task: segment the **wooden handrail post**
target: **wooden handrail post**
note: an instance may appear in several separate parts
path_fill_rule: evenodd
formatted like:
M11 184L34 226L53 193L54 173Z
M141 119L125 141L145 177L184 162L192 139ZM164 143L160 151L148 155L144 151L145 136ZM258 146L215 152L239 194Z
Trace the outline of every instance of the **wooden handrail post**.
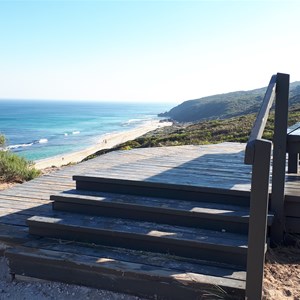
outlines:
M283 242L285 222L284 209L285 172L286 170L286 146L287 136L288 114L289 83L289 75L287 74L278 73L277 76L275 110L274 139L273 137L273 159L272 182L271 211L272 210L275 216L271 230L271 241L275 244L279 244Z
M253 164L254 156L254 144L257 139L261 139L268 119L269 113L270 110L274 101L275 96L275 92L277 79L277 75L273 75L271 78L264 97L263 102L257 116L251 131L248 142L246 147L245 156L244 160L245 164Z
M254 147L255 152L252 173L250 205L250 215L248 239L247 271L246 286L246 299L251 300L257 300L262 298L263 276L264 272L265 248L266 241L267 219L268 210L269 190L270 164L272 141L262 140L256 140Z

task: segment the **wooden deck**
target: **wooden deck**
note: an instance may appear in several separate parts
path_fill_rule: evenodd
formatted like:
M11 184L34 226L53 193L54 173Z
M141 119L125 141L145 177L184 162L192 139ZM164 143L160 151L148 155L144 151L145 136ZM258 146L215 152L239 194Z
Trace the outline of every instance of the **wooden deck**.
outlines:
M74 274L73 283L97 286L100 282L89 273L90 268L98 268L102 272L118 272L110 265L103 271L102 266L94 263L96 255L103 255L100 262L114 261L114 267L122 256L128 258L117 263L119 267L132 275L142 260L149 261L147 274L141 270L145 277L142 283L144 290L148 289L147 282L158 267L165 271L159 273L161 280L173 284L172 278L185 281L183 285L174 287L174 296L178 288L178 299L187 295L186 290L182 290L190 279L186 270L193 270L202 281L201 286L208 280L210 284L223 286L236 289L245 289L245 274L244 270L247 240L240 234L247 231L249 213L243 199L248 199L250 194L251 166L244 165L244 154L245 144L231 143L214 145L134 149L130 151L115 151L80 164L71 166L28 182L0 192L0 242L13 247L7 255L13 257L18 270L17 262L25 268L27 259L30 269L30 258L36 263L43 258L45 265L50 264L56 275L47 279L60 280L64 269L76 270L76 266L81 265L81 270ZM116 205L109 194L105 194L105 201L99 201L103 195L82 193L74 198L76 186L73 180L74 175L80 178L96 178L105 188L116 180L121 182L120 189L125 188L131 193L130 184L134 183L134 191L129 204L125 195L119 197ZM293 175L287 177L286 217L288 230L295 232L299 231L300 203L300 177ZM86 235L90 242L104 241L109 246L114 247L118 245L126 248L130 242L127 238L132 233L140 243L137 249L135 244L130 244L130 251L111 249L104 247L93 248L77 244L73 246L68 243L56 244L46 239L38 240L33 234L43 236L45 232L45 236L65 239L66 235L80 242L87 242ZM163 190L175 185L179 188L173 193L175 198L181 199L180 191L189 190L191 201L175 201L171 199L158 199L140 196L136 192L139 187L135 182L141 182L152 191L159 185ZM172 254L184 257L177 258L176 270L183 270L176 275L167 275L171 267L176 265L168 256L158 256L147 254L141 261L142 250L156 251L161 247L165 247ZM68 207L68 211L79 211L83 206L80 200L87 202L87 215L76 215L76 220L63 211L66 197L72 202L72 207ZM202 259L206 255L210 255L219 263L226 263L222 267L206 263L204 267L197 259ZM207 197L200 207L193 203L193 192L200 192ZM206 249L202 241L205 236L205 242L212 245L216 239L228 253L220 252L219 248ZM184 239L192 251L192 258L186 255L184 247L180 246L177 239ZM120 210L134 218L135 221L118 220ZM153 225L153 220L161 218L160 213L169 225ZM219 195L218 203L210 204L209 196L211 192ZM67 264L69 250L72 251L74 269ZM104 215L96 220L87 216L96 213L98 209ZM136 281L131 277L123 284L136 286ZM232 204L225 206L227 194L234 198ZM118 231L118 227L122 229L113 238L109 237L109 232ZM164 290L163 283L157 283L158 291ZM184 226L200 226L202 227L188 230ZM103 279L104 285L100 286L106 289L107 274ZM166 238L154 245L161 237L162 231ZM233 269L227 265L233 263L240 266ZM193 300L196 292L188 289ZM55 200L54 211L50 197ZM84 228L89 223L89 234ZM116 291L127 290L120 286ZM180 218L187 223L180 225ZM16 249L21 246L22 255ZM28 223L32 227L29 235ZM168 209L175 215L168 215ZM232 227L231 221L238 222ZM107 250L111 254L107 260ZM107 284L109 290L113 283ZM163 195L161 188L158 195ZM75 235L74 228L79 228ZM85 281L83 274L88 274ZM197 286L193 279L191 284ZM80 277L84 281L76 281ZM144 209L139 211L141 204ZM111 219L105 219L107 214ZM204 215L206 220L200 220ZM166 296L170 292L165 290ZM62 191L65 195L59 196ZM230 251L234 251L234 257ZM187 219L191 220L189 225ZM218 262L219 257L223 258Z
M15 241L21 239L28 239L26 219L40 213L53 215L52 206L49 199L51 195L75 188L75 183L72 178L73 175L97 175L98 177L115 178L169 183L181 185L193 185L201 187L219 188L246 192L250 192L251 167L243 164L245 144L236 143L224 143L216 145L168 147L136 149L129 151L123 151L113 152L86 162L71 166L28 182L0 192L0 240ZM288 230L300 232L300 176L294 175L287 176L286 191L287 196L286 213Z
M0 192L0 241L8 241L15 242L28 240L26 220L32 216L41 214L51 216L56 215L52 210L52 201L49 200L51 195L75 188L75 183L72 178L73 175L95 175L112 178L119 178L187 185L195 185L201 187L220 188L249 192L250 186L251 167L243 164L244 144L227 143L217 145L169 147L163 148L150 148L113 152L86 162L71 166L28 182Z

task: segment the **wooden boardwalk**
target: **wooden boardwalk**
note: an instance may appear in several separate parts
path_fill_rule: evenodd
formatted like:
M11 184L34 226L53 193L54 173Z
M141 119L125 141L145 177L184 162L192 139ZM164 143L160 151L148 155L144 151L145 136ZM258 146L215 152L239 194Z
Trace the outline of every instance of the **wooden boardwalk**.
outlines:
M74 165L6 190L0 192L0 241L7 241L14 242L28 240L26 220L32 216L41 214L51 216L56 215L52 210L52 203L49 199L51 195L76 188L72 175L82 175L91 174L105 177L130 179L188 185L192 185L249 191L250 187L250 167L243 164L244 144L225 143L217 145L197 146L188 146L157 148L148 148L125 151L112 152L89 161Z
M0 192L0 241L7 241L14 242L28 240L26 220L32 216L42 214L52 216L56 214L52 210L52 201L49 200L51 195L76 188L72 175L96 175L100 177L138 180L207 187L241 191L246 193L250 191L251 167L243 164L245 144L233 143L223 143L215 145L195 146L186 146L136 149L129 151L119 151L110 153L77 165L71 166L28 182ZM290 174L287 178L286 191L288 200L286 205L288 225L292 229L300 228L298 219L300 204L300 176Z
M24 268L29 276L57 280L63 280L70 275L69 282L122 291L132 284L131 291L136 291L136 272L142 272L144 277L140 293L151 295L152 289L148 287L155 283L159 294L162 289L163 299L168 299L170 290L164 290L165 281L173 286L172 299L181 299L187 295L193 300L206 284L210 286L220 285L232 293L245 291L245 260L247 253L247 236L249 213L248 209L250 192L251 171L252 167L244 164L244 154L245 144L233 143L224 143L216 145L186 146L136 149L129 151L116 151L76 165L70 166L28 182L0 192L0 244L12 247L8 251L1 249L6 256L11 259L11 267L22 275ZM145 196L120 195L116 197L109 194L85 191L77 191L73 175L79 178L97 178L104 187L112 183L113 188L122 188L123 181L127 190L140 188L134 182L143 182L142 190L160 187L159 196L172 185L174 199L152 198ZM299 229L300 183L298 176L287 176L287 193L286 210L287 228L292 231ZM129 274L124 280L124 287L114 285L117 268ZM189 192L190 200L175 201L176 195L181 190ZM41 236L72 241L59 243L37 236ZM198 206L199 191L205 196L202 205ZM210 193L214 193L218 200L209 201ZM163 224L155 225L155 219L164 220ZM31 266L40 263L41 271ZM156 255L162 248L168 253ZM151 282L154 272L159 279ZM82 243L90 242L92 246L81 246ZM202 262L208 257L215 262ZM189 270L193 270L194 278L190 278ZM94 219L91 215L98 214L103 215ZM129 235L134 236L134 243L129 239ZM118 281L122 281L123 275L118 275ZM104 246L94 246L100 243L104 242ZM198 198L193 199L193 190ZM187 254L185 245L190 245ZM148 273L144 273L145 263ZM102 281L97 277L104 275ZM104 268L98 261L105 263ZM93 267L96 271L89 273ZM229 196L232 202L227 203Z

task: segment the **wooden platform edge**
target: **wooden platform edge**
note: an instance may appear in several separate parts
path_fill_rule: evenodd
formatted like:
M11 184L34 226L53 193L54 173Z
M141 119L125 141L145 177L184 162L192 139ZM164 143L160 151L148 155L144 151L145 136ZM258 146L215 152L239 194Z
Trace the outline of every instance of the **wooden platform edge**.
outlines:
M47 250L38 250L32 251L32 248L21 247L12 249L8 249L5 254L8 260L10 269L12 273L37 278L75 284L130 294L151 299L181 300L182 299L201 299L201 297L210 293L213 295L220 291L220 287L227 295L237 296L237 299L243 299L244 293L244 281L230 280L225 278L221 279L189 273L181 274L176 274L174 270L163 269L157 274L157 268L149 266L145 269L140 265L124 262L120 262L101 259L95 260L95 257L85 257ZM210 279L214 284L209 283Z
M216 194L220 194L233 196L250 197L250 191L246 191L231 189L208 187L183 184L177 184L165 183L150 181L144 181L121 179L111 178L97 177L86 175L74 175L72 179L76 181L89 182L93 182L105 184L125 185L131 187L142 187L157 188L171 190L193 191L198 192Z

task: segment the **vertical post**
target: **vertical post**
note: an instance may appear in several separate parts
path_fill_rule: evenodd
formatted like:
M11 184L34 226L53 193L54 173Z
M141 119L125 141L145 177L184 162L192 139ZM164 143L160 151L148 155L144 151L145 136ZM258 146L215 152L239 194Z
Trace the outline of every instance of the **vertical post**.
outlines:
M288 173L292 173L296 174L298 173L299 157L299 153L289 153L288 156Z
M271 141L261 140L255 140L255 153L252 171L251 191L250 202L250 215L248 239L247 269L246 288L246 299L250 300L254 299L258 300L262 298L263 277L264 271L265 251L267 224L268 205L269 195L269 184L270 168L271 148L272 144Z
M287 134L288 112L289 84L289 75L287 74L278 73L277 76L275 110L274 139L273 137L273 160L272 183L271 209L275 216L271 231L271 240L273 244L279 244L283 242L283 237L285 225L284 204L285 175L286 167L286 148Z

